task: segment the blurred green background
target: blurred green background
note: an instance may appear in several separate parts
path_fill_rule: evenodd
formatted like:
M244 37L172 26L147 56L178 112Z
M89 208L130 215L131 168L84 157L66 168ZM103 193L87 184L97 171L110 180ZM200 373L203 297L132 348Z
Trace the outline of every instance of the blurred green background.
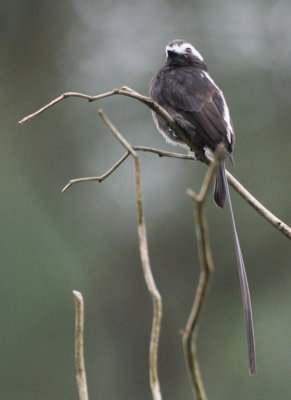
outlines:
M114 97L90 104L80 99L69 99L20 127L16 122L66 90L97 94L125 84L147 95L150 77L162 65L165 45L176 37L189 40L201 51L214 78L223 89L229 105L236 132L235 170L230 164L229 169L258 199L283 220L290 221L290 162L291 84L290 73L291 51L291 4L287 1L182 1L174 0L76 1L9 1L1 0L1 145L0 149L1 197L1 268L0 291L1 300L0 359L1 400L28 399L77 399L74 364L74 307L72 289L80 290L84 295L86 306L86 363L91 399L149 399L148 371L148 347L151 318L151 303L142 277L137 240L132 159L127 160L106 182L81 184L62 195L61 190L70 178L102 174L123 154L123 150L98 119L96 109L101 106L131 143L172 150L156 130L148 109L130 98ZM209 201L209 220L216 273L200 332L199 351L203 375L209 399L285 400L290 395L291 337L290 243L232 191L233 202L253 300L257 348L258 376L248 377L245 338L240 294L228 213L227 209L220 211ZM191 391L184 365L179 330L184 327L192 303L199 270L191 201L185 194L186 188L199 189L206 168L197 162L164 159L148 154L141 154L145 207L152 267L164 301L164 316L161 340L159 367L162 391L165 399L191 399Z

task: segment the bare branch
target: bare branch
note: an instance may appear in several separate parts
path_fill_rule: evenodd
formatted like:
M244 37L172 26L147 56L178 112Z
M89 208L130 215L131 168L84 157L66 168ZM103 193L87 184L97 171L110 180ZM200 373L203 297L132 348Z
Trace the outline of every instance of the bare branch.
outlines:
M133 149L137 151L146 152L148 152L156 154L160 157L176 158L180 159L189 160L196 160L196 158L194 154L187 154L172 152L162 150L150 147L144 146L132 146Z
M85 177L73 179L68 182L62 190L62 194L73 185L77 183L92 181L96 181L101 182L111 175L128 157L130 153L128 151L106 172L100 176L90 177ZM149 152L154 153L162 157L177 158L189 160L195 160L195 156L186 154L177 153L169 152L149 147L139 146L132 146L133 149L137 151Z
M35 112L27 116L19 121L19 124L23 124L32 118L40 114L49 108L69 97L78 97L86 99L91 102L107 97L114 95L122 95L126 96L131 97L141 102L165 119L171 128L176 131L183 140L196 155L199 155L199 160L204 162L208 165L209 161L205 155L203 150L196 148L192 142L189 139L185 131L179 126L165 109L164 109L157 103L148 97L141 94L135 91L128 87L124 86L123 87L114 89L108 92L103 93L98 95L92 96L85 94L74 92L67 92L63 94L56 98L46 105Z
M209 161L199 149L194 148L192 143L190 143L188 138L184 131L162 107L151 99L125 86L98 95L92 96L85 94L74 92L66 92L59 96L43 107L19 121L20 125L43 112L49 108L69 97L77 97L85 99L91 102L107 97L115 95L122 95L131 97L141 102L165 119L170 127L177 132L184 141L195 154L198 155L199 160L209 165ZM278 230L288 238L291 239L291 228L273 214L265 207L240 184L228 171L226 171L228 180L230 184L254 209ZM73 184L78 182L82 182L90 180L100 180L96 177L89 178L91 179L83 178L75 180L67 185L63 190L64 191Z
M217 150L214 161L210 165L199 194L197 196L191 189L186 192L195 200L195 219L196 233L199 253L200 265L200 275L193 305L187 322L186 327L183 331L183 345L186 362L194 394L196 395L198 400L207 400L207 397L202 379L200 369L197 352L197 338L199 329L199 325L202 309L206 301L209 287L211 282L211 276L214 270L208 233L207 219L204 211L206 199L209 192L214 175L221 159L224 153L224 146L220 146Z
M145 281L153 302L153 318L150 344L149 359L149 365L150 385L151 387L153 400L162 400L158 375L158 352L162 315L162 302L160 294L155 283L150 264L148 247L146 229L144 217L141 181L141 172L139 159L136 152L132 147L111 122L105 114L99 109L99 114L101 119L113 134L132 156L134 160L135 172L135 186L136 194L137 216L140 253L142 264Z
M157 149L139 146L131 146L110 121L103 112L99 111L100 116L109 129L120 142L127 151L106 173L98 177L89 177L70 180L64 188L63 192L75 183L89 181L97 181L101 182L109 176L131 155L134 159L138 228L140 252L145 280L153 302L153 317L150 347L150 383L154 400L161 400L161 395L157 367L159 339L160 335L162 312L162 302L152 274L149 257L145 224L143 210L140 163L137 155L137 151L151 152L161 156L195 160L194 155L189 155L162 151ZM209 168L199 195L192 192L187 192L192 196L196 203L195 213L196 229L201 267L200 277L193 306L183 336L183 344L188 367L194 390L200 400L206 400L206 395L201 377L196 348L196 341L202 307L206 300L208 290L210 283L210 278L214 268L210 249L206 217L204 212L205 202L213 176L219 162L215 159ZM203 152L191 143L186 133L161 106L149 98L127 87L122 87L95 96L74 92L67 92L56 98L43 107L19 121L20 125L69 97L77 97L86 99L90 102L114 95L122 95L131 97L141 102L163 118L167 123L184 141L199 160L209 165L209 161ZM83 299L80 293L74 292L76 303L76 360L77 378L80 400L87 400L88 398L83 351ZM230 173L226 171L228 182L254 209L278 230L290 239L291 235L291 228L268 210L235 179Z
M274 227L278 230L288 238L291 239L291 227L277 217L272 213L255 198L236 178L227 171L226 170L226 175L229 183L241 196L244 199L266 220Z
M129 152L127 152L106 172L103 175L94 177L86 177L74 179L70 180L62 190L62 194L63 193L69 188L73 185L77 183L83 182L94 181L102 182L104 180L114 172L123 162L129 156Z
M38 116L38 115L57 104L58 103L70 97L77 97L81 98L86 99L89 101L92 101L111 96L111 95L115 94L113 89L112 91L104 93L100 95L96 96L91 96L89 95L76 92L66 92L54 99L50 102L33 113L25 117L19 121L19 124L23 124L34 117Z
M89 400L88 393L86 376L84 358L84 305L83 298L81 293L77 291L72 291L75 299L75 357L76 373L76 377L80 400Z

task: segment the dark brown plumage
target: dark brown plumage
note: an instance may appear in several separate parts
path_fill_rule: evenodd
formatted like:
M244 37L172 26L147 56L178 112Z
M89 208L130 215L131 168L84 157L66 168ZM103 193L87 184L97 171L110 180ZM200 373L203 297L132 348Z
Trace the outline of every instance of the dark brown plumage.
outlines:
M177 123L183 128L191 142L199 149L213 153L219 143L224 143L228 156L232 158L234 139L234 134L227 105L222 92L208 74L207 68L201 55L191 44L176 39L166 47L167 59L165 64L152 79L150 85L150 97L165 108ZM158 128L168 141L187 147L181 138L169 128L164 119L155 113L154 118ZM223 207L226 195L223 178L224 168L223 162L217 175L214 198L217 205Z
M212 155L220 143L224 144L227 156L232 160L232 156L235 138L228 108L222 92L210 76L202 56L190 43L179 40L175 40L166 47L166 64L155 74L150 83L150 97L160 105L170 114L177 124L181 126L187 136L187 143L192 143L194 147L208 155ZM227 198L230 211L241 290L247 337L249 365L250 374L254 375L256 371L255 347L251 303L247 278L233 212L225 170L224 159L218 170L215 183L214 196L215 203L222 208ZM169 143L189 147L180 136L169 127L163 118L153 112L154 120L159 130Z

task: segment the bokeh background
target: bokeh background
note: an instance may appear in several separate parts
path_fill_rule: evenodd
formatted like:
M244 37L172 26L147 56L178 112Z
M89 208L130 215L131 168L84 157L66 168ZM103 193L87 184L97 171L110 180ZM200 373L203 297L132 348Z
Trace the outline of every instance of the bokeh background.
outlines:
M102 107L132 144L153 146L171 151L156 130L148 109L130 98L114 97L90 104L80 99L69 99L20 127L16 122L66 90L97 94L125 84L147 95L149 79L163 63L165 44L176 38L188 39L201 51L215 80L223 89L229 105L237 136L235 157L236 167L229 166L230 170L254 195L283 220L290 221L290 162L291 84L290 73L291 51L291 5L289 1L238 0L234 1L114 0L15 1L1 0L1 25L1 104L0 191L1 195L0 364L1 399L77 399L74 365L74 317L73 288L82 291L86 304L86 365L91 398L150 399L148 380L148 347L151 318L151 303L142 277L136 230L133 167L130 159L105 182L81 184L62 195L60 190L70 178L102 174L123 154L123 150L97 117L97 108ZM258 376L248 377L245 338L240 295L228 210L219 211L210 200L208 214L216 273L200 330L199 351L203 375L209 399L269 399L284 400L290 396L291 348L291 300L290 243L242 200L236 193L231 192L252 295L257 343ZM141 154L145 207L152 267L164 301L164 316L161 340L159 370L164 399L191 399L191 391L184 365L179 330L184 327L192 303L199 270L191 201L185 194L186 188L199 189L205 172L204 166L194 162L160 158L149 154Z

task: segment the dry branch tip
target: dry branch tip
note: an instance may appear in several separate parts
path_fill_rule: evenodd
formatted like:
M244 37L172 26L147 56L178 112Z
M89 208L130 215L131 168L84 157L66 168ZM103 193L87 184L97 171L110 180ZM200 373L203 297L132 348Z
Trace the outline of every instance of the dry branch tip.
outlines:
M188 188L187 190L186 188L186 194L195 201L198 201L198 197L197 195L192 189Z
M72 292L74 296L78 301L82 301L82 296L81 292L74 290Z
M84 303L82 294L78 291L74 290L73 293L75 301L75 356L76 378L80 400L89 400L88 394L86 373L85 369L84 352Z
M63 187L62 192L63 193L69 189L72 185L73 184L72 181L70 181Z

